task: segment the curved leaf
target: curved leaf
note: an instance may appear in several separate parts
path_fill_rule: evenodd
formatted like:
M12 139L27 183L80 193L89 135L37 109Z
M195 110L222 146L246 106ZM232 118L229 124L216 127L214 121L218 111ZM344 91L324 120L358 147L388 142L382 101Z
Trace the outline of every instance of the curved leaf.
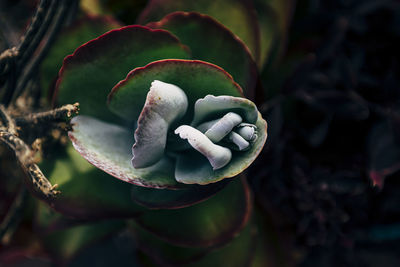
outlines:
M134 135L135 137L135 143L132 148L132 152L133 156L132 161L132 165L136 168L141 168L148 167L156 163L163 157L167 141L169 126L184 116L187 110L188 102L186 94L178 87L174 85L155 80L151 84L150 90L147 95L145 104L137 122L137 128Z
M249 218L251 209L251 200L248 186L244 178L238 179L234 180L217 194L206 201L190 207L174 210L164 210L150 211L135 219L139 225L166 241L176 245L195 247L204 247L221 245L231 240L246 224Z
M109 112L106 105L107 95L116 83L124 78L128 72L136 67L144 66L150 62L167 58L189 58L187 49L179 43L178 39L166 31L162 30L153 30L149 28L141 26L133 25L111 31L81 46L71 55L65 58L58 78L54 100L59 104L80 102L81 114L86 115L91 115L106 120L115 121L116 118ZM144 101L140 104L143 105Z
M182 124L190 121L193 115L193 109L195 101L209 94L220 95L224 95L241 96L242 91L239 85L233 81L231 76L218 66L206 62L195 60L184 60L168 59L150 63L144 67L135 69L129 73L125 80L118 83L112 90L109 96L109 107L111 111L131 123L136 121L145 102L146 96L151 84L154 80L158 80L175 85L182 89L187 95L189 104L185 117L181 120Z
M227 148L213 143L206 135L202 133L197 129L187 125L182 125L175 130L175 134L179 134L182 139L187 139L190 145L204 156L205 156L215 171L216 170L222 168L230 162L232 155L231 151ZM175 177L179 182L178 176Z
M65 215L79 219L90 220L102 218L123 217L129 217L136 216L144 209L132 202L130 193L131 187L130 185L115 179L90 164L77 153L71 145L66 148L65 153L58 152L56 155L51 155L54 159L45 159L40 165L43 172L53 184L57 184L58 188L61 192L52 202L48 203L57 211Z
M260 36L259 27L256 14L251 2L252 1L240 0L208 0L196 1L174 0L151 0L138 18L138 22L142 24L152 21L158 21L167 14L176 11L194 11L208 15L214 18L227 27L247 45L252 53L256 62L258 62L260 49Z
M64 58L68 55L74 52L76 48L84 43L89 41L112 29L121 27L121 24L110 17L104 16L85 16L75 22L65 30L61 31L48 53L40 67L40 82L46 96L52 88L50 87L57 77L59 69L61 68Z
M71 120L74 129L68 133L71 140L75 148L85 159L98 168L111 175L126 182L145 187L162 188L182 188L184 185L177 183L174 178L174 161L170 158L166 156L156 164L148 168L136 169L131 166L131 148L134 142L132 132L120 126L104 122L88 116L78 115Z
M276 63L276 61L280 59L287 46L288 34L291 20L296 3L296 0L255 0L254 2L260 27L261 38L260 67L261 67L268 62L272 64Z
M207 159L199 153L195 151L188 152L182 155L178 155L177 160L175 174L177 180L182 183L189 184L206 184L220 181L225 178L234 177L243 171L255 160L262 149L267 138L267 122L262 118L260 113L258 113L258 118L255 124L257 127L257 133L258 137L248 150L242 151L232 151L232 159L226 166L220 169L213 170Z
M229 95L223 95L215 96L210 94L201 99L198 99L195 104L194 111L194 117L191 125L196 126L205 121L217 118L224 116L227 112L234 112L240 114L244 119L246 123L254 123L257 121L259 114L257 108L255 104L249 100L244 98L236 97Z
M209 62L220 66L233 76L243 89L245 96L251 99L254 98L254 93L257 77L257 67L250 54L246 45L240 39L224 26L209 16L193 12L175 12L168 15L159 21L147 24L148 27L155 28L165 29L177 36L183 44L187 45L191 50L193 59L197 59Z
M253 252L255 245L255 239L256 230L253 224L249 223L231 242L221 247L197 248L181 247L173 245L159 239L150 233L144 231L139 227L135 227L134 233L138 242L139 249L141 250L156 262L160 266L170 265L175 266L239 266L237 267L247 266L253 256Z
M137 203L145 207L152 209L178 209L194 205L201 202L206 200L218 192L226 186L227 182L222 180L221 182L204 186L194 185L184 189L174 189L176 190L164 189L160 190L160 189L149 188L138 186L132 186L132 199Z
M104 221L80 224L51 232L40 237L46 249L59 263L67 261L73 257L79 252L88 246L93 244L99 241L103 238L115 233L124 227L124 222L119 220L108 220Z
M237 237L223 247L213 250L198 261L185 265L188 267L215 266L224 266L237 267L248 266L252 260L254 252L255 246L256 234L256 230L253 224L249 223L239 234Z
M110 266L127 267L136 267L143 266L140 262L137 254L136 241L123 229L122 231L116 232L81 250L74 257L68 261L68 267L82 267L87 266L106 267Z

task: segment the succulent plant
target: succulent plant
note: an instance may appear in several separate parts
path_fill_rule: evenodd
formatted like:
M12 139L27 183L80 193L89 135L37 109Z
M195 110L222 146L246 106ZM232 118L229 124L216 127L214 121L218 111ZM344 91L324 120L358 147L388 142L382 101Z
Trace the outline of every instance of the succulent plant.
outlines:
M134 25L114 29L82 45L64 59L54 90L50 90L54 105L80 102L80 114L71 120L71 129L68 134L73 146L69 145L63 155L43 163L42 167L62 193L50 203L55 210L65 215L91 222L99 218L127 218L141 250L151 255L157 250L165 261L172 246L179 251L187 250L193 260L208 254L211 248L224 246L237 235L251 243L256 232L253 222L241 233L251 217L252 204L250 190L242 173L256 158L261 151L267 138L267 124L251 100L255 95L257 68L252 56L244 43L228 29L209 16L192 12L174 12L158 22L150 23L146 26ZM103 31L117 24L114 20L92 17L84 20L73 32L89 29ZM54 246L51 240L67 236L63 231L50 232L48 244L60 258L71 258L72 254L64 254L64 245ZM44 213L39 224L51 222L51 226L69 224L68 220ZM69 53L71 48L62 35L56 47ZM248 261L251 247L247 245L240 257L241 261ZM71 234L86 229L69 225ZM110 225L104 233L115 231L114 224ZM87 229L98 229L96 222ZM56 173L63 166L64 174ZM209 42L201 42L205 37L210 38ZM155 234L149 236L143 229ZM46 73L53 72L49 66ZM233 245L241 243L239 238Z
M254 103L242 97L242 89L225 70L211 63L198 60L189 60L188 48L183 46L170 32L134 25L111 31L83 45L65 59L56 86L55 99L57 103L77 101L81 103L81 114L72 120L73 130L69 132L69 136L76 150L87 160L100 169L124 181L142 186L156 188L181 188L184 184L207 184L237 175L250 165L261 150L266 139L266 123L261 117ZM123 81L118 80L132 69ZM130 151L133 143L133 159Z

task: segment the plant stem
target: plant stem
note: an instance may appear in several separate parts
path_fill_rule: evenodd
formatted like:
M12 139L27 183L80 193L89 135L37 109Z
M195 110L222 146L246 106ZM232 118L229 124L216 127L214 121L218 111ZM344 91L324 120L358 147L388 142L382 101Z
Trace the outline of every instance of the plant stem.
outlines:
M28 28L28 29L25 34L20 45L19 44L18 50L20 53L20 58L26 59L29 55L26 54L30 54L28 52L34 51L34 47L38 45L37 41L33 42L37 34L40 30L44 20L48 12L47 12L51 2L53 1L49 0L41 0L39 4L35 14L32 19L31 23Z
M17 133L17 129L14 121L9 115L7 112L5 107L4 106L0 104L0 119L1 119L0 123L4 124L4 126L7 130L9 132L14 135Z
M32 114L28 114L28 115L23 117L19 117L15 119L17 125L22 126L33 126L39 124L47 123L52 122L56 122L65 121L66 118L69 118L74 114L78 113L79 107L79 103L74 103L76 104L69 104L53 110L37 113Z

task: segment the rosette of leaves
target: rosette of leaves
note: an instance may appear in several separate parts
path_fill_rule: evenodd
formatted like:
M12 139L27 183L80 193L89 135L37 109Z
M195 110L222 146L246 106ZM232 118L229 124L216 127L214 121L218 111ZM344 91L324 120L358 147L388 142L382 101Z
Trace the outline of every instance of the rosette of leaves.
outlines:
M135 217L135 225L151 232L165 242L181 247L195 247L207 250L227 243L245 226L250 216L251 204L249 189L244 180L237 178L228 185L229 178L236 176L249 166L261 150L266 139L266 123L253 103L244 96L253 97L258 73L255 64L244 43L222 25L210 17L196 13L177 12L167 16L163 21L145 26L132 25L112 30L82 45L72 54L66 57L59 74L53 97L54 105L80 102L80 115L74 118L69 136L76 151L70 145L62 156L54 155L54 160L47 161L43 166L51 181L58 184L61 194L51 201L52 208L64 214L80 219L91 220L98 218ZM64 42L53 49L67 50ZM199 45L206 37L209 41ZM166 210L151 211L145 208ZM92 24L93 18L86 21Z
M180 189L192 188L184 184L209 184L239 174L253 161L262 148L266 138L266 124L251 101L243 98L243 91L248 95L252 95L254 90L255 66L245 45L228 30L210 17L196 13L180 13L169 15L162 25L170 24L175 35L168 31L139 26L129 26L113 30L81 46L71 55L66 58L60 72L53 101L58 104L79 102L81 106L80 115L72 119L73 129L69 134L75 148L92 164L102 170L122 180L136 185L153 188ZM188 39L187 34L199 39L207 33L212 41L206 43L202 52L197 45L193 54L190 46L183 45L177 37L181 35ZM136 128L136 137L136 166L132 168L131 161L132 155L131 148L135 141L132 135ZM238 77L239 85L226 70L210 62L220 62L234 73L233 77ZM219 163L216 148L221 148L225 162ZM221 136L212 137L208 136L214 130L224 132ZM222 53L211 52L206 61L199 60L210 51L217 50ZM209 142L194 142L197 135ZM160 105L153 104L157 98L163 98ZM204 149L213 152L208 158ZM185 28L188 24L192 24L191 30ZM223 52L222 46L231 50ZM163 113L157 118L153 117L159 113ZM237 61L244 64L233 64ZM213 126L220 119L219 123Z

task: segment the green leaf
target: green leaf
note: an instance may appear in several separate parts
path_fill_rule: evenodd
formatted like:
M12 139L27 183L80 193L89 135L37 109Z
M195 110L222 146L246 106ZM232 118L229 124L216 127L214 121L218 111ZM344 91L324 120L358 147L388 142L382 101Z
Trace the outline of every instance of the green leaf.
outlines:
M50 155L53 159L45 159L40 165L43 172L52 184L57 184L58 188L61 192L53 201L49 203L54 209L63 214L72 217L80 219L90 220L102 218L123 217L129 217L136 216L144 209L132 202L131 195L131 185L117 180L88 163L70 144L64 152L58 152L54 155Z
M182 247L171 244L160 239L156 236L140 227L137 223L131 222L130 225L130 232L137 242L138 249L145 254L149 256L156 266L180 266L188 264L201 258L210 251L210 248L204 248Z
M259 60L260 48L260 36L259 27L255 11L250 1L236 0L208 0L196 1L174 0L151 0L138 19L139 23L145 24L151 21L157 21L169 13L176 11L194 11L205 14L213 17L228 28L244 42L249 48L256 62ZM204 43L205 39L201 42Z
M253 251L255 247L256 234L256 230L253 224L249 223L240 233L237 237L223 247L215 249L206 255L198 261L194 262L185 266L189 267L216 266L224 266L237 267L248 266L252 259L253 255Z
M138 186L132 186L132 199L139 204L151 209L177 209L187 207L196 204L205 200L221 190L228 183L224 182L217 183L204 186L194 185L184 189L177 189L173 190L165 189L160 190L160 189L149 188Z
M244 179L238 179L234 180L217 194L206 201L190 207L173 210L164 210L150 211L135 219L139 225L166 241L179 246L202 247L221 245L231 240L246 224L249 218L251 209L251 200L248 186Z
M76 220L66 217L55 211L43 203L37 200L35 214L36 214L34 224L41 241L47 251L56 259L58 263L66 262L83 249L97 242L105 237L120 231L120 229L126 226L125 222L120 220L109 220L98 222L84 222L80 220Z
M127 234L127 231L122 230L111 235L85 248L75 255L72 259L68 261L68 267L82 267L86 266L105 267L113 266L124 267L135 267L144 266L139 261L136 251L136 241L132 237Z
M164 29L169 31L178 37L182 43L190 47L192 54L192 58L209 62L220 66L233 76L243 89L246 97L250 98L254 98L254 94L257 77L257 68L245 44L227 28L209 16L191 12L175 12L166 16L160 21L147 24L147 27Z
M71 120L73 126L73 130L69 132L69 136L75 148L85 159L98 168L111 175L126 182L146 187L161 188L182 188L184 185L177 183L174 177L174 161L170 158L166 156L157 163L147 168L136 169L132 167L131 162L132 155L131 150L134 141L133 132L114 124L104 122L88 116L79 115ZM124 185L129 188L128 184Z
M162 30L152 30L146 27L132 25L111 31L81 46L71 55L65 58L63 65L60 72L56 87L55 98L56 103L60 104L80 102L80 113L84 115L91 115L106 120L115 121L116 117L109 112L106 105L107 95L116 83L124 78L129 71L137 67L143 66L153 61L168 58L189 58L187 49L179 43L178 39L167 32Z
M107 16L87 16L78 20L65 30L61 31L56 40L49 51L40 68L40 80L44 95L48 97L51 92L52 88L50 88L57 78L58 72L62 65L64 57L72 53L79 46L87 42L112 29L121 27L120 23Z
M262 149L267 138L267 122L262 118L260 113L258 113L258 118L255 124L257 127L257 133L258 137L255 142L251 146L251 148L245 151L232 151L232 159L226 166L220 169L214 170L206 158L196 151L191 151L179 156L178 155L175 174L177 181L188 184L206 184L216 182L226 178L234 177L246 169L255 160Z
M181 60L170 59L153 62L142 68L137 68L130 72L126 79L118 83L113 89L109 96L109 107L111 111L131 123L136 121L140 113L145 102L146 96L153 81L157 80L175 85L182 89L186 94L188 98L188 111L183 119L180 123L190 122L193 115L193 110L195 101L209 94L218 95L224 95L241 96L242 91L239 85L233 81L231 76L218 66L206 62L195 60Z
M159 239L150 233L144 231L139 227L135 227L135 235L138 242L138 247L141 250L156 262L159 266L182 266L180 265L189 266L239 266L237 267L247 266L253 255L255 236L256 232L252 223L249 223L231 242L221 247L197 248L181 247L173 245Z
M47 250L59 261L65 261L71 258L86 247L99 241L103 238L120 230L125 224L121 221L108 220L100 222L85 224L74 226L47 234L41 238Z
M296 0L255 0L254 3L258 17L260 28L261 37L260 62L259 66L263 67L264 63L268 63L273 64L280 59L286 48L288 39L288 33L293 12Z

